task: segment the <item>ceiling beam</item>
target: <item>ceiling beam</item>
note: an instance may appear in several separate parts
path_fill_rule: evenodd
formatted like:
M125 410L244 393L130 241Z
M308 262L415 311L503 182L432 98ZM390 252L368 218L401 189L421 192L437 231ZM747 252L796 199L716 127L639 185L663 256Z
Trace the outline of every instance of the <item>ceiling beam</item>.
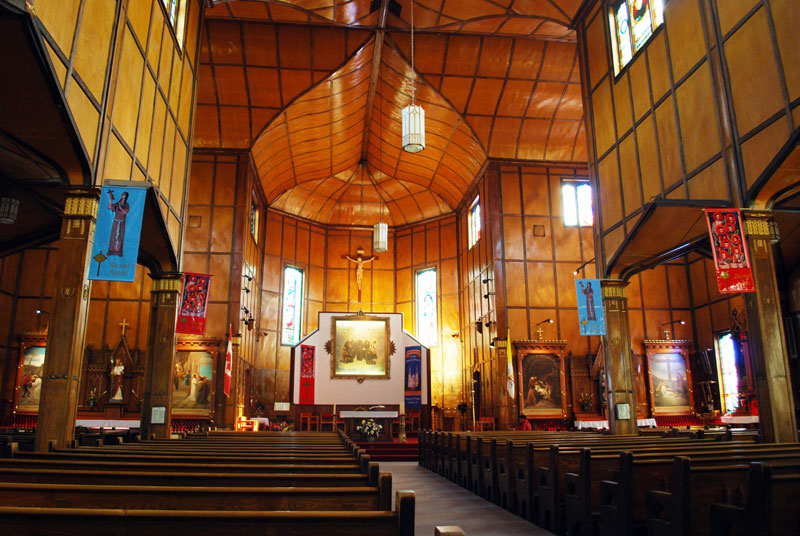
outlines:
M384 43L386 22L387 22L388 8L390 0L382 0L378 20L378 29L376 30L369 89L368 93L365 113L364 130L362 138L362 143L361 160L366 161L368 153L371 117L375 98L381 63L382 53L382 48Z

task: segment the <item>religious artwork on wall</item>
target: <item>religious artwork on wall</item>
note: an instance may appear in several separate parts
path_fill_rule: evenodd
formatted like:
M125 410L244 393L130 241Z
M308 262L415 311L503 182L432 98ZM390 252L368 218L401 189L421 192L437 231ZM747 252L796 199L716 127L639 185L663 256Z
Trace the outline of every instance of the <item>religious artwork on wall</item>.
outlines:
M211 416L214 397L214 373L219 343L219 339L179 339L173 361L172 415L179 417L196 417L207 418Z
M143 395L136 387L133 382L135 375L135 364L131 353L128 347L126 338L124 331L127 326L127 322L123 319L123 333L120 340L111 354L107 359L107 367L106 371L109 379L107 394L108 394L108 403L113 404L129 405L134 400L137 404Z
M605 335L605 325L604 310L601 296L599 279L575 279L576 285L580 333L581 335L586 336Z
M688 343L684 341L644 341L648 360L651 406L653 414L660 415L684 415L693 413L691 373L688 364Z
M377 259L374 255L367 258L364 257L364 249L358 246L357 250L356 257L352 257L349 255L344 255L343 258L355 264L356 266L356 279L358 294L358 301L361 302L361 295L363 280L364 265L368 264Z
M300 395L299 404L314 404L314 385L315 373L314 369L315 363L315 346L301 345L301 360L300 383Z
M566 343L562 341L515 341L520 379L519 398L520 412L530 417L561 417L566 416L566 410L565 359L564 350Z
M706 218L710 236L710 240L719 292L726 293L755 292L754 282L747 245L743 232L740 211L736 209L705 209Z
M411 347L406 347L405 358L405 375L404 388L405 408L421 408L421 362L421 346L413 346Z
M108 186L102 188L98 212L89 273L89 279L97 280L134 282L143 215L148 188Z
M350 379L390 379L390 356L393 352L393 346L390 342L389 317L383 317L359 315L332 317L331 352L331 378Z
M25 336L20 338L20 356L16 392L16 411L20 413L37 413L39 406L46 349L46 335L39 336Z
M202 335L205 331L206 313L209 294L211 275L202 274L186 273L184 276L184 287L183 289L176 328L176 333L180 333Z

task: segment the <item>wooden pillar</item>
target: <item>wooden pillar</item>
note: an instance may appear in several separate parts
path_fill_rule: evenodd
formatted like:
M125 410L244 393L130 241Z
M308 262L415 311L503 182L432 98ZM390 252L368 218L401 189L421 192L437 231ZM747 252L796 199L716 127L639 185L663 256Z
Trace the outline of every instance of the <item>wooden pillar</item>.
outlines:
M173 383L173 361L176 345L176 335L175 330L179 296L181 288L180 274L176 273L150 274L154 284L151 290L150 315L145 372L145 386L142 406L141 429L141 438L146 440L152 437L161 439L170 437L171 425L171 407ZM153 407L159 416L163 410L163 419L153 422Z
M35 446L36 451L47 451L51 442L57 447L68 447L74 436L75 425L90 292L90 282L87 278L94 234L99 195L99 190L91 189L73 190L67 191L58 252L58 269L54 274L54 293L47 339L47 355L44 365Z
M603 339L609 426L613 434L637 434L635 379L631 349L631 341L625 288L628 283L621 280L602 280L601 285L606 323L606 334Z
M772 226L771 212L755 211L742 211L756 292L745 293L752 361L759 405L760 423L765 442L793 442L797 440L797 428L791 384L787 351L781 313L772 243L773 236L777 240L777 229Z

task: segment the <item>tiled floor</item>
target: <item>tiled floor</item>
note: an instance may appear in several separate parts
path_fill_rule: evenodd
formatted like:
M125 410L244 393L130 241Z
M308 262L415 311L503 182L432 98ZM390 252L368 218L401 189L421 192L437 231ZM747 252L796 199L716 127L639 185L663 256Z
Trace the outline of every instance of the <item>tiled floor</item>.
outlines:
M433 536L435 525L459 525L467 536L501 535L505 536L528 535L549 535L552 534L507 511L483 499L461 487L413 462L380 462L380 472L392 472L393 490L410 489L415 491L415 533L419 536Z

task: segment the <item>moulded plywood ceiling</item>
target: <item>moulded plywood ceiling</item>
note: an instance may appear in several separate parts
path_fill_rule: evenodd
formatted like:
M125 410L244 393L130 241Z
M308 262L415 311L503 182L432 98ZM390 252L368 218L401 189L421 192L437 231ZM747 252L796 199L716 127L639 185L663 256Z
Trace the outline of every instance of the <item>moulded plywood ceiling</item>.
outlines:
M567 28L583 0L417 0L414 4L414 26L421 31L449 32L554 38L574 40L574 33ZM258 0L241 1L213 0L214 7L207 11L207 16L217 18L236 18L265 21L316 24L322 23L373 28L380 25L380 1L368 0ZM410 0L389 0L385 29L410 28Z
M488 158L585 163L586 158L576 45L568 40L541 39L545 21L564 29L563 37L572 38L565 26L580 2L521 1L416 2L415 25L433 30L416 35L417 100L426 110L426 150L414 155L401 151L401 109L411 102L410 37L406 23L408 2L400 2L400 17L392 13L394 0L378 1L379 9L369 14L370 1L311 0L291 2L226 2L208 10L199 71L195 148L251 148L268 202L274 208L323 223L370 226L380 218L392 225L417 222L449 213L456 208ZM524 21L528 30L510 31L514 20ZM505 20L492 29L479 25ZM462 13L454 23L452 13Z

